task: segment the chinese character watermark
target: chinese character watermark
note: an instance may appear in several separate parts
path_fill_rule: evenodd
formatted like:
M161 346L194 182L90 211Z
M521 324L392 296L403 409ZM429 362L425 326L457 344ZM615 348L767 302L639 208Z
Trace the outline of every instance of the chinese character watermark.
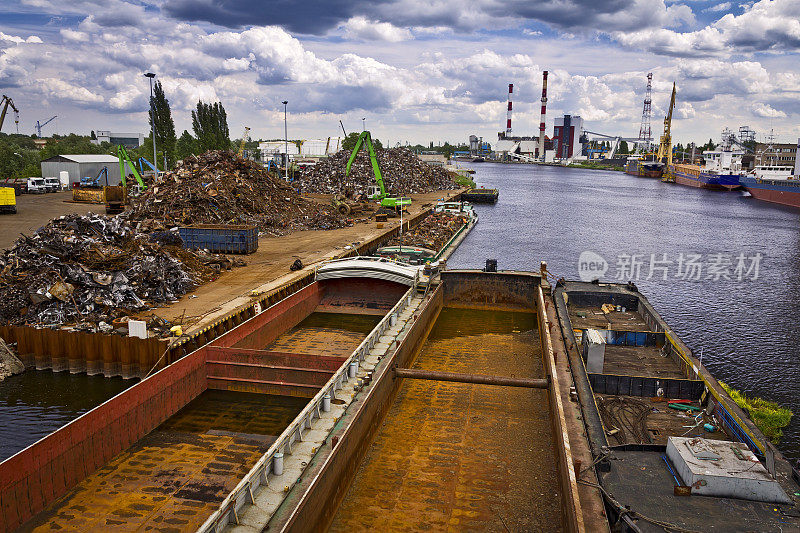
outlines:
M615 270L609 273L609 263L600 255L591 251L585 251L580 254L578 265L579 278L583 281L592 281L600 279L608 272L610 278L623 282L645 280L654 280L667 281L672 280L691 281L744 282L756 281L759 277L762 261L764 257L761 253L749 254L744 253L732 254L719 252L706 254L694 253L684 253L618 254L614 264Z

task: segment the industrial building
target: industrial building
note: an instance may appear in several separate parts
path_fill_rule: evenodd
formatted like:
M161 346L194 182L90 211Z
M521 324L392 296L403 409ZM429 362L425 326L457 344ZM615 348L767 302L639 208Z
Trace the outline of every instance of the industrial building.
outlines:
M757 143L755 149L755 165L764 165L795 166L797 147L796 143L774 143L770 144L764 143Z
M326 139L310 139L301 141L300 151L300 155L304 157L322 157L334 154L339 151L342 147L343 138L339 137L329 137Z
M128 149L134 149L140 147L144 142L144 135L140 133L120 133L102 130L97 130L96 135L97 139L89 141L97 146L104 142L108 142L114 145L121 145Z
M59 178L62 171L66 171L69 176L69 183L79 182L82 177L95 177L105 166L108 170L108 185L118 185L121 181L118 157L102 154L82 154L80 155L58 155L41 161L41 176L45 178L50 177Z
M579 116L575 115L566 115L555 119L553 141L553 148L555 152L555 158L560 159L570 159L581 154L581 145L580 140L584 127L583 119Z

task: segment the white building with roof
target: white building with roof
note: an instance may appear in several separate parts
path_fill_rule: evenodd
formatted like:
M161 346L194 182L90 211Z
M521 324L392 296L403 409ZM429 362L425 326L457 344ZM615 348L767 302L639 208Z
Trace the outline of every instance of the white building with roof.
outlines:
M121 183L119 161L117 157L104 154L90 154L68 155L64 154L51 157L41 162L41 176L59 178L61 171L68 171L70 183L80 182L81 177L95 177L104 167L108 167L108 185L117 185Z

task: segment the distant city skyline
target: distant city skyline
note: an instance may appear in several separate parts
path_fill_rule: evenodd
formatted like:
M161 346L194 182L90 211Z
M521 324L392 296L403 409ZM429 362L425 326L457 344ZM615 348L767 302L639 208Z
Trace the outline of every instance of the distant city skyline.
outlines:
M638 133L647 72L653 72L652 136L659 138L673 80L678 84L677 102L672 129L675 143L719 141L722 128L753 127L762 142L773 129L778 142L796 142L800 131L800 1L768 0L742 3L687 0L638 0L454 1L390 0L386 2L258 2L254 0L75 0L10 0L0 5L0 92L13 98L20 110L20 133L34 134L36 121L59 116L42 130L44 135L103 130L148 133L148 70L156 73L171 103L178 133L191 128L190 111L199 99L224 103L232 137L240 137L246 125L254 139L283 138L283 100L288 100L289 138L337 137L341 119L348 132L361 130L362 122L384 143L466 142L471 133L493 143L505 124L507 84L515 84L513 134L538 135L542 70L549 70L547 136L552 135L554 118L563 114L582 115L588 130L634 138ZM14 133L14 122L7 118L2 132Z

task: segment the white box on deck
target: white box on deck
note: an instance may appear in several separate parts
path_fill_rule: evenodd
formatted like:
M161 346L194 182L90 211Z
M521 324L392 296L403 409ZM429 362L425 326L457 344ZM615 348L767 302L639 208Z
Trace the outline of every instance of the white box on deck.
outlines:
M606 342L604 336L594 329L588 329L583 336L583 351L586 365L586 369L588 373L602 374L604 366L604 358Z
M790 503L790 499L744 443L714 440L700 438L668 437L666 453L684 484L691 487L692 494L709 496L726 497L773 503Z

